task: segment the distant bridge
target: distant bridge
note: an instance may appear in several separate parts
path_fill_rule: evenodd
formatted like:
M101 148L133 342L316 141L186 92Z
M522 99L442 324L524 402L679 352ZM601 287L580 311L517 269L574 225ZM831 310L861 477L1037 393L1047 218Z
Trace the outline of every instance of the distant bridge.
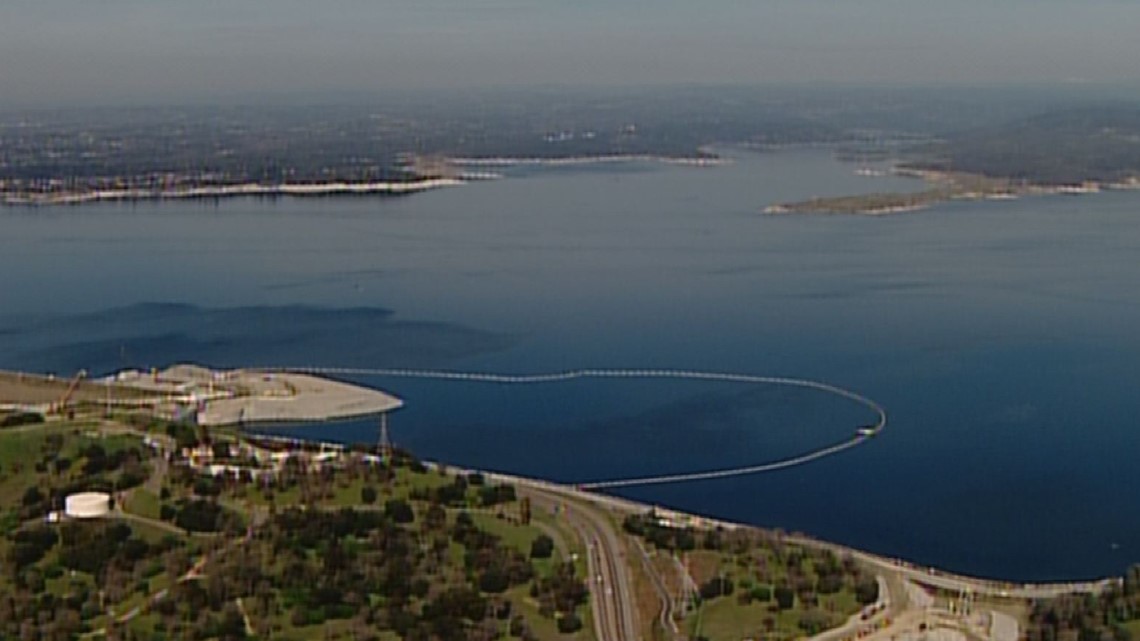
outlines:
M530 385L563 382L581 379L676 379L787 386L811 389L839 396L869 408L878 416L874 424L859 429L852 438L780 460L713 470L596 481L578 484L581 489L605 489L728 478L774 471L802 465L834 455L864 443L871 437L878 435L886 427L887 415L883 407L871 399L848 389L816 380L733 373L668 369L579 369L551 373L522 375L436 370L328 367L275 368L280 371L326 376L365 376L447 380L514 385Z

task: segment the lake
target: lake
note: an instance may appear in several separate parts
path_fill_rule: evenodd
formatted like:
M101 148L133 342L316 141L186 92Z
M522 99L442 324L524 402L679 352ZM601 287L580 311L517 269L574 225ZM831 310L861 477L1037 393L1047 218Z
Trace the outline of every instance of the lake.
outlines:
M412 367L527 373L588 367L697 369L819 379L868 395L887 408L890 420L882 435L855 449L802 467L749 477L621 490L623 496L718 517L792 530L952 570L1017 580L1085 578L1117 573L1140 558L1140 393L1140 196L1125 192L946 205L924 212L884 217L760 215L766 204L815 196L921 188L903 178L863 177L820 150L757 154L730 150L734 164L711 169L654 164L511 170L511 177L405 197L119 204L0 211L0 367L69 374L82 367L97 373L188 360L219 367L249 365ZM842 439L871 418L865 408L814 391L694 381L582 381L527 387L353 376L405 398L408 406L392 416L392 439L425 458L575 482L762 462ZM376 439L371 420L296 427L290 433L346 440Z

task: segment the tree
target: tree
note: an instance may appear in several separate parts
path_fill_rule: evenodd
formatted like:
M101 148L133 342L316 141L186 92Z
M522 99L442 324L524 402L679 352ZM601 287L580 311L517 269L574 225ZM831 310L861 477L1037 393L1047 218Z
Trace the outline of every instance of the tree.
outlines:
M424 523L427 528L432 531L442 530L446 525L447 518L446 511L443 507L434 503L429 506L426 514Z
M534 539L531 545L530 557L537 559L546 559L552 556L554 548L554 543L551 537L541 534Z
M678 550L685 551L690 551L696 548L696 540L692 528L687 528L682 530L678 530L675 536L676 546Z
M864 576L855 584L855 593L857 601L863 605L868 605L875 602L878 598L878 583L874 577Z
M720 530L712 530L706 534L702 543L702 548L709 550L721 550L724 546L724 542Z
M87 460L83 470L84 474L89 475L97 474L104 471L108 466L106 451L99 443L88 446L82 453Z
M699 592L702 599L711 600L723 596L728 596L732 594L735 587L732 580L721 576L717 576L700 586Z
M1123 578L1123 594L1126 596L1131 596L1136 593L1140 592L1140 564L1133 564L1127 570Z
M45 498L39 487L35 485L32 485L27 488L23 496L22 503L24 507L31 507L39 505Z
M183 504L174 517L174 524L183 529L192 532L209 532L221 530L223 523L223 509L218 504L203 500L190 500Z
M390 499L385 504L385 515L396 523L403 524L413 523L414 519L414 512L410 504L406 501L402 499Z
M776 601L777 607L781 610L791 609L794 605L795 595L792 589L786 585L781 585L776 587L773 593Z
M804 612L801 616L798 622L798 627L809 635L815 635L827 628L830 622L829 617L824 613L818 610L812 609Z
M843 577L838 574L825 574L818 577L815 590L821 594L835 594L842 588L843 582Z
M771 600L772 596L772 591L770 587L766 586L756 586L749 592L752 600L763 602L767 602Z
M361 488L360 494L362 502L367 505L371 505L376 502L378 494L376 488L370 485L366 485Z
M557 626L559 632L563 634L568 634L576 632L581 629L582 625L581 619L573 612L568 612L558 619Z
M484 592L494 594L500 594L505 591L510 587L509 575L499 566L495 565L490 567L480 576L479 583L479 589Z

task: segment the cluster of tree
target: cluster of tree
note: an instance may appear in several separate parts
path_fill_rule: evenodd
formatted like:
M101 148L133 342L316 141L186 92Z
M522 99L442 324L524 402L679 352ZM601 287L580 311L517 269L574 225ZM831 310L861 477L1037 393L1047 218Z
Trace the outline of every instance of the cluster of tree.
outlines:
M17 412L13 413L0 415L0 428L6 428L43 423L44 419L44 415L34 412Z
M500 504L512 502L516 500L516 493L514 485L502 484L490 485L481 487L479 491L480 502L485 507L492 507Z
M468 480L462 476L455 476L452 483L432 488L421 487L412 491L410 495L411 499L453 507L465 507L467 503Z
M702 599L708 600L731 595L735 589L735 585L731 578L728 578L722 575L714 577L699 587L699 594Z
M1140 620L1140 565L1133 565L1126 572L1121 583L1108 589L1100 595L1085 595L1075 594L1034 602L1030 612L1026 638L1030 641L1132 641L1131 623Z
M451 483L432 488L418 488L411 493L412 499L434 503L452 507L466 507L468 500L468 490L472 487L476 488L480 503L485 507L490 507L501 504L516 501L516 492L514 486L506 484L487 485L481 474L470 474L465 476L456 475Z
M118 449L108 452L100 443L91 443L79 449L75 461L63 451L64 436L59 433L52 433L45 436L41 450L41 458L31 464L38 476L34 484L26 487L20 501L19 517L23 520L41 517L51 511L61 509L66 496L75 493L93 491L112 493L124 491L142 484L148 473L143 451L136 447ZM24 468L21 462L18 469L13 464L13 472Z
M5 547L2 584L15 588L0 597L0 638L64 639L87 632L95 619L134 594L152 596L152 577L165 571L169 593L151 605L153 638L236 639L245 637L245 621L234 603L239 596L259 638L281 638L283 621L302 628L334 620L351 627L357 639L386 638L384 630L406 639L469 641L497 638L506 630L526 641L536 638L523 615L512 605L510 591L529 586L544 615L556 620L558 629L573 631L583 624L575 611L584 604L587 590L570 565L560 566L553 577L538 579L531 559L552 557L555 543L548 536L537 536L528 550L506 545L463 511L451 518L442 500L465 506L514 500L514 487L490 485L481 477L463 476L442 486L453 490L429 494L417 502L391 492L394 466L423 467L412 456L392 457L389 467L349 462L346 468L311 474L301 469L287 469L269 490L300 486L301 506L311 497L327 497L333 487L361 481L368 509L277 508L271 500L268 520L247 533L239 515L224 506L228 498L263 489L250 479L209 479L181 466L171 466L161 496L161 517L185 530L218 534L148 543L121 520L14 527ZM108 482L138 463L129 448L122 450L85 445L77 451L67 482ZM60 483L41 479L26 491L22 501L38 507L57 499ZM136 630L111 629L107 636L115 638L152 638ZM180 582L203 546L209 551L195 567L196 580ZM45 457L65 451L62 437L45 445Z
M149 594L149 579L165 570L171 578L181 575L188 566L186 551L177 538L169 537L155 543L148 543L123 522L79 521L61 524L55 528L44 526L25 527L10 535L10 546L2 564L6 589L0 597L0 638L17 638L53 640L71 639L90 630L90 621L105 611L105 604L119 602L133 594ZM78 572L92 580L68 580L69 572ZM47 589L49 579L64 588Z
M922 159L912 164L920 168L957 171L1048 185L1076 185L1088 181L1112 182L1140 175L1140 110L1132 107L1084 107L1050 112L1012 122L1002 126L968 130L955 135L946 143L925 148Z
M643 538L657 547L666 550L688 551L696 548L696 534L692 528L680 528L661 523L654 511L643 514L630 514L623 520L623 529L629 534Z
M519 551L501 545L497 536L478 528L467 512L459 512L452 528L452 540L464 547L464 565L469 577L474 577L480 590L487 593L500 594L513 586L525 583L534 577L534 569L529 560Z
M180 545L175 537L167 537L157 544L153 545L135 535L130 526L121 522L90 522L76 521L62 524L60 538L61 542L57 559L62 567L91 575L101 582L109 568L115 567L129 573L146 559L155 558Z
M235 513L225 508L215 501L206 499L181 499L174 504L163 503L160 512L160 518L171 522L180 528L189 532L237 532L241 530L242 524L240 517Z
M38 526L19 530L10 535L11 545L8 551L7 561L16 572L20 572L27 567L41 560L58 542L58 536L55 530L44 526Z
M318 625L330 620L346 621L357 630L357 639L373 638L388 629L403 639L437 639L455 641L496 638L505 626L524 639L534 639L526 623L503 594L507 589L533 581L534 569L519 551L503 546L497 537L479 528L470 515L460 512L451 525L442 506L430 504L413 523L401 519L403 501L391 500L383 510L303 510L293 507L276 513L249 543L213 559L202 569L206 580L179 585L157 609L165 630L192 639L213 638L227 621L226 606L240 596L261 638L274 637L271 621L286 616L295 627ZM541 602L551 602L550 617L559 616L559 626L581 626L572 605L584 603L585 587L568 566L550 580L536 582L533 591ZM463 545L463 568L453 568L452 544Z
M771 614L763 618L765 634L772 636L790 636L813 635L837 624L850 612L839 612L832 596L843 590L852 593L858 603L866 605L878 599L878 584L874 577L863 570L850 555L839 557L830 550L805 547L787 542L781 533L745 528L729 530L674 527L651 512L627 516L622 526L626 531L670 552L700 550L718 552L727 562L719 571L698 586L699 595L704 601L733 597L742 605L763 603ZM797 612L793 629L777 629L781 624L776 613L793 609Z
M540 614L547 617L554 616L559 618L560 628L565 632L574 630L565 630L565 626L571 626L576 622L580 628L580 621L575 614L578 607L587 602L588 590L581 578L577 577L572 563L566 562L557 565L552 575L534 582L529 593L540 602Z
M80 451L80 456L84 457L83 474L92 475L116 471L129 463L138 464L143 460L143 456L139 448L135 447L116 449L109 453L100 443L92 443Z

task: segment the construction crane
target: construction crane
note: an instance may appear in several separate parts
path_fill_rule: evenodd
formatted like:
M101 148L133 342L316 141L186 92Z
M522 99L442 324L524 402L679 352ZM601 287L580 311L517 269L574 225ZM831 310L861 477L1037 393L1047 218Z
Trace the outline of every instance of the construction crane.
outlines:
M64 413L71 398L82 380L87 377L87 371L81 368L76 374L69 384L65 392L51 409L51 413L56 414L60 414Z

